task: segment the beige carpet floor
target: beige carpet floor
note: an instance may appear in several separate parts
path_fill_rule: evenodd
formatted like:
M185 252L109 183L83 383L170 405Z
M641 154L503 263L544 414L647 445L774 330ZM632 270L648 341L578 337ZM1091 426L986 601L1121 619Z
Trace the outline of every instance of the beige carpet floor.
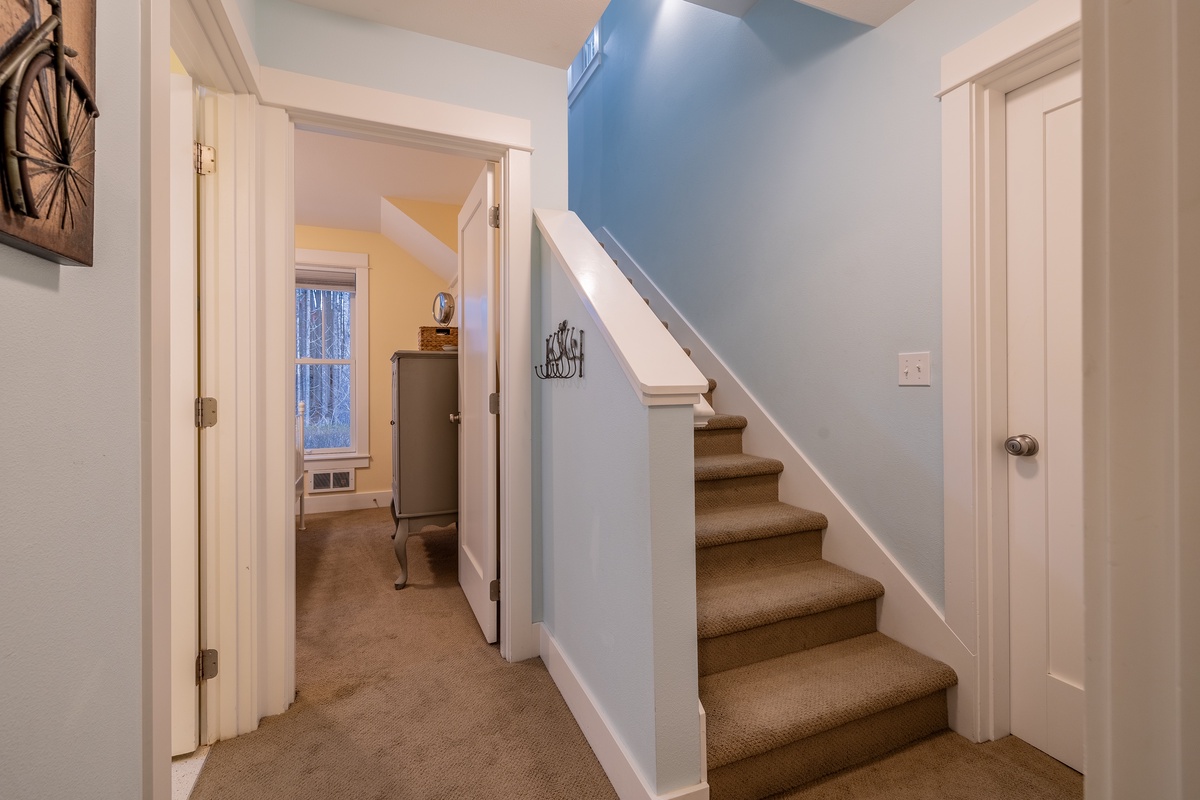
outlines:
M774 800L1080 800L1083 796L1083 780L1080 774L1013 736L983 744L973 744L954 732L944 731L917 742L878 760L840 772L802 788L776 795Z
M258 730L214 746L191 796L195 800L323 800L394 799L610 800L617 797L539 659L508 665L483 639L456 581L456 537L452 528L414 534L409 543L411 577L408 588L398 592L391 587L397 570L391 544L391 520L385 509L311 516L297 539L297 701L287 713L265 719ZM947 731L920 741L890 756L778 796L777 800L1076 800L1082 797L1082 777L1014 737L976 746Z
M540 660L507 664L495 646L486 645L456 580L456 533L450 528L416 534L409 539L410 577L407 589L393 589L397 566L390 537L393 525L386 509L308 516L307 531L297 533L297 701L286 713L265 719L257 731L215 745L192 793L193 800L287 799L306 800L509 798L613 798L617 797Z

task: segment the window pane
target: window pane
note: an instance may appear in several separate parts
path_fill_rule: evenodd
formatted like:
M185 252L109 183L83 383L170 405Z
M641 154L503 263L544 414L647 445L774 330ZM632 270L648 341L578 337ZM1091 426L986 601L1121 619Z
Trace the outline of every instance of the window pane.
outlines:
M306 364L296 366L297 401L305 403L305 450L351 449L351 365Z
M351 348L351 320L350 307L351 291L321 290L298 288L296 292L296 326L297 358L349 359Z

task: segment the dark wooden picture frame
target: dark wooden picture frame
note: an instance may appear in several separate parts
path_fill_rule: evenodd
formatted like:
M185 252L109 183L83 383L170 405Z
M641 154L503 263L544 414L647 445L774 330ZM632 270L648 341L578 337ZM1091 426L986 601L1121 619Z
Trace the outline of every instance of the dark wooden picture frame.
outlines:
M0 241L58 263L91 266L93 259L94 207L95 127L99 113L94 94L96 0L0 0Z

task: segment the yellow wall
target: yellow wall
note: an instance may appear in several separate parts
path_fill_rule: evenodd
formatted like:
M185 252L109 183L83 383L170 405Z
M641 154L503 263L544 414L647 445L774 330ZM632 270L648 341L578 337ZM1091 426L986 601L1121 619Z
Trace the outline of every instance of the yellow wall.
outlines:
M356 493L391 491L391 356L397 350L416 350L418 346L418 327L434 324L431 310L434 296L447 288L447 283L408 253L380 234L376 233L306 226L295 226L295 244L297 248L363 253L369 256L369 383L370 467L356 471Z
M461 206L428 201L388 197L388 201L428 231L454 251L457 252L457 239L458 233L457 224L458 214Z
M187 70L179 59L173 48L170 52L171 73L173 74L188 75Z

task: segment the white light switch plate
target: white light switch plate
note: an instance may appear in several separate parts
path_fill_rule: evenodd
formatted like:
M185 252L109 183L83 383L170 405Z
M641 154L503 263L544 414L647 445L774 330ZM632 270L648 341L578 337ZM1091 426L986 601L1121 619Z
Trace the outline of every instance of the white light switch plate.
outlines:
M921 352L917 353L899 353L899 386L930 386L930 352Z

